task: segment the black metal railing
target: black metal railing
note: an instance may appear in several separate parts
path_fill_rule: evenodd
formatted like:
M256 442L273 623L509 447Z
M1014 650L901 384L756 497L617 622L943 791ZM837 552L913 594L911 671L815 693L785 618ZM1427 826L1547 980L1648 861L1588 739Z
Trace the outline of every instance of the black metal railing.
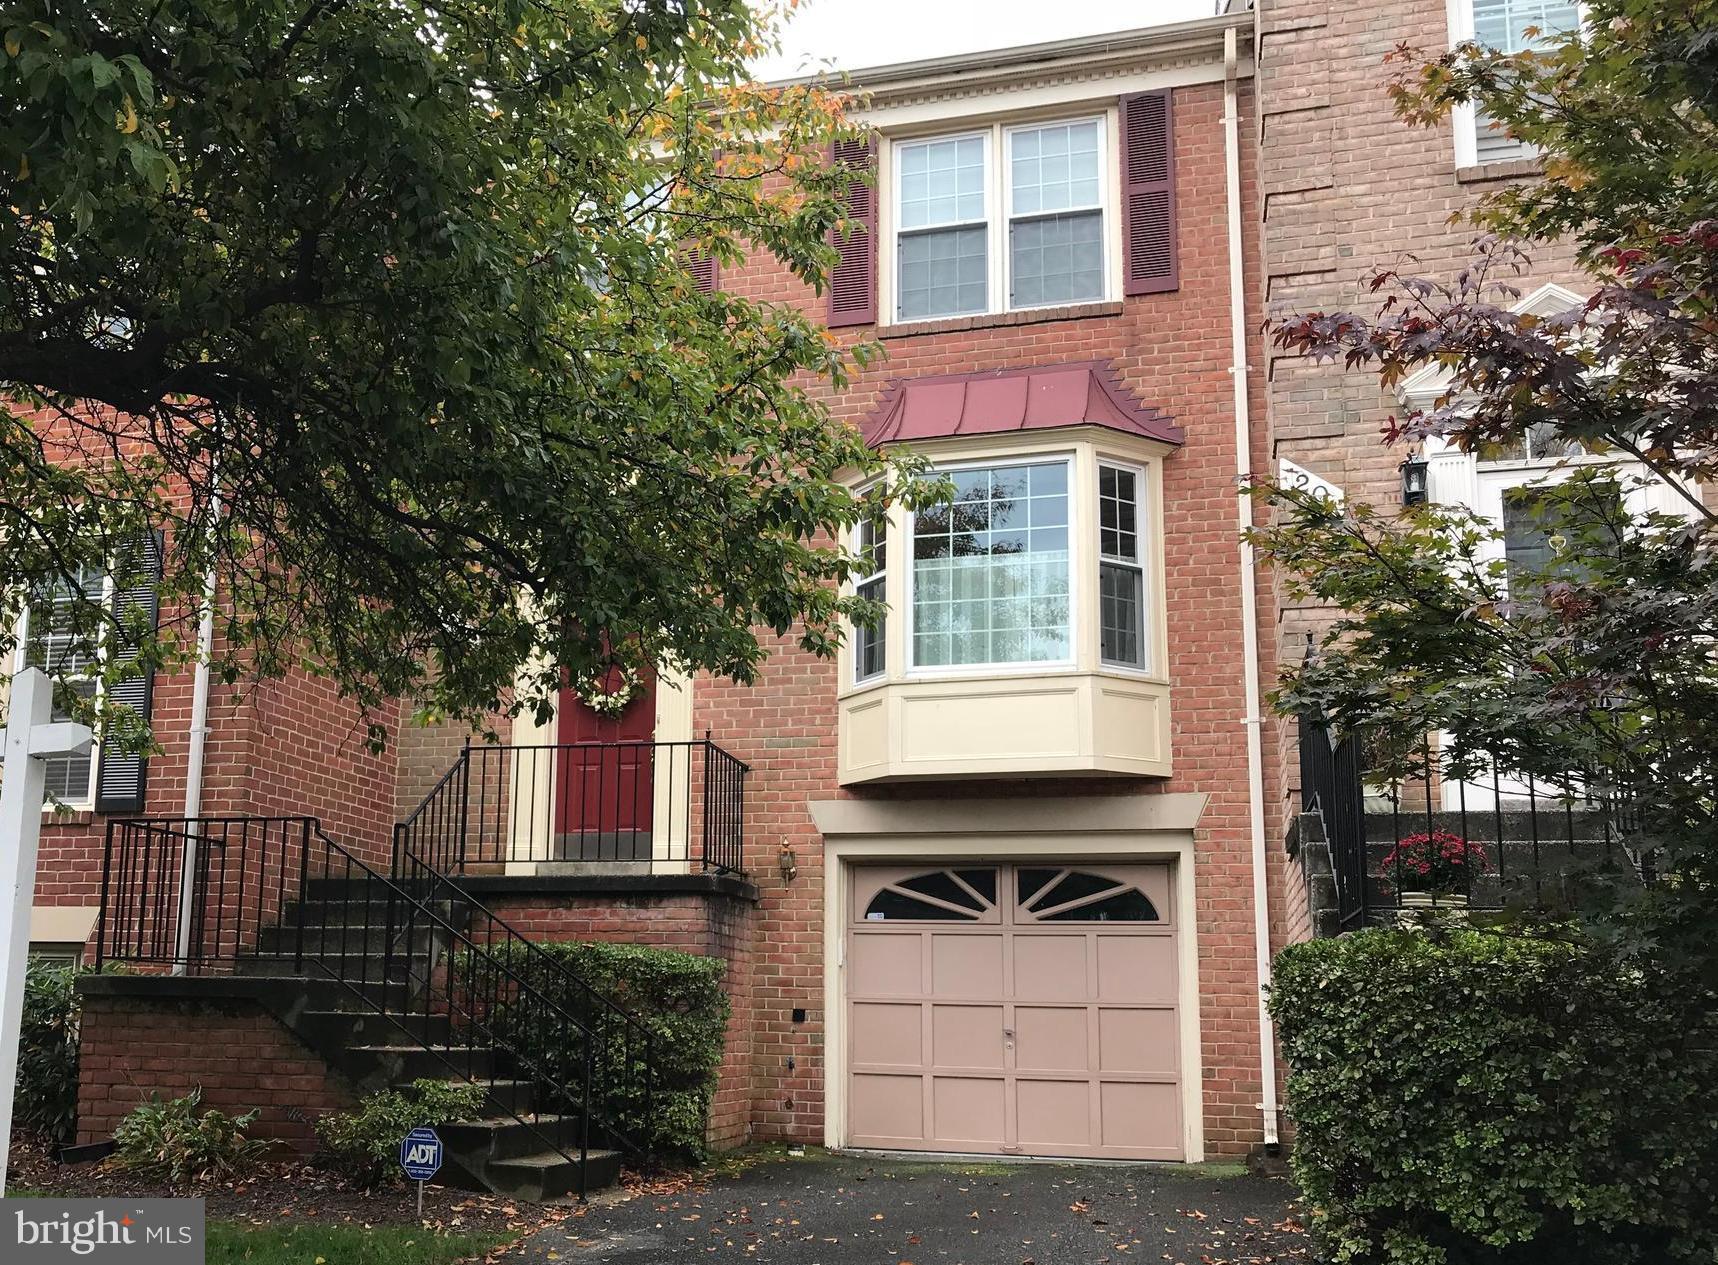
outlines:
M1650 862L1632 848L1633 817L1628 800L1589 777L1573 774L1558 780L1507 777L1496 769L1454 771L1429 739L1424 744L1413 778L1368 784L1363 740L1358 734L1336 734L1317 715L1302 715L1299 736L1302 811L1319 813L1329 846L1340 930L1395 920L1402 910L1425 907L1568 909L1577 901L1580 885L1602 875L1607 882L1649 880Z
M604 866L619 872L683 872L689 870L742 874L746 765L706 737L686 742L618 742L548 745L467 745L451 768L396 831L396 845L442 876L504 871L510 863L577 863L583 867Z
M109 961L217 974L245 972L326 978L343 986L448 1074L488 1088L490 1109L525 1125L547 1149L580 1162L581 1186L594 1129L598 1138L636 1155L646 1152L657 1059L652 1028L601 994L409 853L372 865L327 836L315 818L113 819L108 826L96 944L97 966Z

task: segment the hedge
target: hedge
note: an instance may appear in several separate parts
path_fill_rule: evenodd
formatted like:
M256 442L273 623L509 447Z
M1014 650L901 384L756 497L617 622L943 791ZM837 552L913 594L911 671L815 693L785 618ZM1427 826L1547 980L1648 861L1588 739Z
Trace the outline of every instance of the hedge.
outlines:
M38 1135L53 1144L68 1144L75 1134L78 1087L78 1026L80 1007L75 987L79 969L32 959L27 968L21 1027L13 1126Z
M1423 932L1391 929L1298 944L1278 955L1269 1002L1289 1065L1288 1099L1295 1128L1292 1166L1331 1261L1418 1265L1485 1265L1520 1262L1712 1262L1718 1255L1718 1015L1711 996L1690 996L1687 986L1621 966L1597 951L1537 939L1476 931Z
M568 1014L610 1035L592 1050L600 1116L663 1158L696 1159L705 1155L710 1106L723 1053L730 1006L722 987L725 965L722 959L638 945L585 942L541 942L535 947L604 996L640 1017L653 1035L654 1074L648 1103L642 1093L644 1046L618 1038L622 1026L578 988L565 988L556 972L544 970L540 954L516 945L493 948L513 970ZM528 1071L545 1071L562 1084L575 1088L582 1073L583 1043L557 1023L531 1024L525 1007L495 1012L489 1028L520 1046Z

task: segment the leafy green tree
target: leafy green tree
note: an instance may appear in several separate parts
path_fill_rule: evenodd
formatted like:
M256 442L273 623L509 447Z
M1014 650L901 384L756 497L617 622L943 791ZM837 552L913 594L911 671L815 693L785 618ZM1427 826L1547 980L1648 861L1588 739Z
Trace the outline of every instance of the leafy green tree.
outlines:
M1579 887L1587 931L1660 968L1690 973L1696 998L1718 985L1718 660L1718 516L1706 486L1718 471L1718 57L1718 3L1594 0L1585 36L1513 58L1471 47L1408 64L1394 88L1409 117L1432 120L1468 98L1546 152L1544 180L1485 197L1475 216L1485 230L1470 266L1452 279L1380 273L1375 313L1308 313L1276 327L1280 346L1376 371L1387 386L1426 364L1446 367L1451 385L1434 407L1391 421L1386 439L1404 446L1436 437L1469 452L1521 451L1526 443L1617 458L1617 468L1589 467L1528 494L1549 540L1542 562L1508 564L1493 525L1458 507L1431 505L1397 513L1331 503L1285 487L1260 487L1276 511L1255 540L1292 593L1341 608L1317 656L1287 672L1276 702L1288 713L1317 707L1343 727L1367 730L1386 773L1414 776L1428 731L1449 735L1434 757L1455 777L1486 767L1542 781L1610 810L1632 860ZM1546 319L1510 311L1531 246L1553 240L1573 244L1591 273L1589 300ZM1635 478L1667 480L1679 500L1678 513L1629 514L1623 496Z
M0 383L0 571L20 594L71 588L79 567L112 567L145 528L165 527L161 633L141 639L140 664L184 656L206 574L220 575L221 672L229 681L310 666L369 708L412 695L439 713L474 719L507 702L522 670L521 706L547 698L561 676L620 655L750 679L760 664L759 625L827 654L846 615L870 610L838 590L850 562L831 534L864 511L838 473L879 474L880 462L824 405L865 352L840 346L804 309L701 290L687 264L694 253L731 267L749 252L821 291L852 175L827 163L830 142L851 133L836 95L748 85L744 63L772 38L772 15L740 0L117 0L0 0ZM73 593L77 635L139 641L142 632Z

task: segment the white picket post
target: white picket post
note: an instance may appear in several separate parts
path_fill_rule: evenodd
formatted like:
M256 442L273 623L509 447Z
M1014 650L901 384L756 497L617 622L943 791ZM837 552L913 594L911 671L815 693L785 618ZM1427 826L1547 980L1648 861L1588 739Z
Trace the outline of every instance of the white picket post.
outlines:
M26 667L12 678L8 720L3 739L4 773L0 777L0 893L5 899L0 910L0 978L4 998L0 1002L0 1196L4 1195L18 1065L21 1021L46 772L45 758L88 751L94 738L88 726L67 722L52 723L52 681L40 669Z

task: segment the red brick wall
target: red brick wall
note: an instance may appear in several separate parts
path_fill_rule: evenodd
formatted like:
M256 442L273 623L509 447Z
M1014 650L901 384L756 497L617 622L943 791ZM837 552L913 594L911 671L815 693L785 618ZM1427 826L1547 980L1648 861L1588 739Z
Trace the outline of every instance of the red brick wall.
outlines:
M170 1003L107 997L84 998L80 1038L78 1143L107 1140L122 1119L153 1093L169 1099L202 1088L202 1106L237 1115L258 1107L263 1111L249 1136L277 1139L306 1154L315 1147L314 1121L325 1113L352 1107L350 1088L318 1056L303 1045L256 1003L247 1001Z
M1165 463L1167 600L1171 654L1174 777L1166 781L1058 784L1026 780L865 792L871 795L1034 794L1075 789L1093 793L1210 792L1211 800L1199 830L1196 880L1207 1146L1213 1153L1240 1153L1260 1140L1256 972L1253 955L1250 843L1243 716L1237 528L1221 85L1176 90L1175 134L1181 286L1176 293L1128 299L1112 314L1026 323L953 322L970 327L907 335L883 330L886 357L832 404L838 417L852 421L868 413L891 378L1086 359L1107 359L1141 400L1167 411L1188 433L1187 445ZM824 1108L822 911L825 888L821 840L810 819L806 801L836 796L836 669L798 650L791 637L769 641L771 656L756 687L701 680L695 693L694 732L712 729L717 741L753 767L747 790L748 868L761 887L752 1032L757 1136L822 1141ZM791 283L757 262L722 273L723 288L760 300L805 300ZM1247 258L1258 259L1253 155L1243 152ZM796 851L800 874L789 884L780 878L776 857L784 842ZM1273 862L1274 922L1285 927L1283 865ZM1251 137L1250 94L1243 90L1241 137ZM1269 455L1261 425L1249 464ZM1253 408L1262 419L1262 384L1251 378ZM1265 601L1259 623L1269 646L1272 615ZM1263 316L1254 304L1246 317L1252 330ZM1268 837L1280 840L1281 826L1273 814ZM793 1023L794 1008L806 1009L806 1023Z
M723 982L731 1003L724 1056L712 1105L707 1138L713 1149L731 1149L752 1139L752 1059L754 967L754 911L750 903L731 897L696 894L626 895L544 895L530 896L484 896L484 904L502 920L533 939L595 941L640 944L721 958L728 964Z

